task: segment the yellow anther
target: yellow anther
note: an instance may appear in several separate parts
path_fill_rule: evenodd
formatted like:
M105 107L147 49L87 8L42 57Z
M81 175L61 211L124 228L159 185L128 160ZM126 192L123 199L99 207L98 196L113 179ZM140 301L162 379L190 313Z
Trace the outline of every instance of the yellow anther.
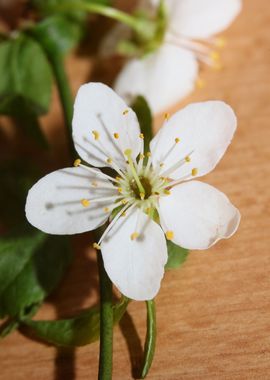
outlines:
M145 157L145 155L141 153L139 156L140 159L144 159Z
M130 236L131 240L134 240L138 238L139 237L139 233L137 232L133 232Z
M106 161L109 165L110 164L112 163L112 158L109 157Z
M170 195L171 193L169 190L165 189L164 192L165 195Z
M125 217L126 216L126 212L123 212L121 215L121 217Z
M129 112L129 110L127 109L122 112L123 115L127 115Z
M132 152L132 150L130 149L126 149L124 152L124 153L127 157L131 156Z
M75 160L73 165L75 166L73 167L77 167L81 164L81 160L79 159L77 159Z
M190 156L186 156L185 159L186 162L190 162L191 160Z
M159 166L162 168L164 165L164 163L160 163Z
M145 193L141 192L140 191L140 196L141 200L144 200L145 196Z
M121 203L124 205L128 203L128 200L127 199L123 199L122 201L121 199Z
M140 133L139 137L142 139L144 139L144 134L142 133Z
M91 183L93 187L97 187L98 185L99 184L95 181L94 181Z
M177 136L175 139L175 143L177 144L181 141L180 140Z
M90 201L87 199L83 199L80 201L83 207L88 207L90 205Z
M93 248L97 249L98 250L102 249L101 248L99 244L95 242L93 244Z
M172 231L167 231L165 235L166 235L167 240L172 240L174 237L174 232Z
M215 51L212 51L209 56L210 56L211 60L214 62L219 62L220 58L220 56L219 52Z
M100 136L99 132L95 130L93 130L92 133L95 140L98 140Z
M191 172L192 176L196 176L198 173L198 169L197 168L193 168Z
M116 189L119 191L117 192L122 193L123 189L120 187Z
M114 133L113 135L115 139L119 139L119 133Z
M196 87L199 89L201 89L205 87L205 82L202 78L198 78L196 81Z
M151 152L147 152L146 155L147 157L151 157Z
M103 209L105 213L107 213L111 210L107 207L103 207L105 208Z
M122 179L120 176L116 176L115 178L118 182L119 181Z
M148 208L145 209L145 213L148 214L149 214L151 210L149 206Z
M222 47L226 46L227 40L223 37L219 37L215 39L215 45L219 48L224 48Z
M164 115L164 119L168 121L169 117L170 119L170 114L169 113L165 113Z

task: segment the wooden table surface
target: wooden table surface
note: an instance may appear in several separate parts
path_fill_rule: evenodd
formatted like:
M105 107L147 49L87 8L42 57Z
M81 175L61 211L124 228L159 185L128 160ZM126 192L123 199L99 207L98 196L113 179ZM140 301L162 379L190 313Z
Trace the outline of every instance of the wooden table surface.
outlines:
M173 110L193 101L216 99L225 100L234 108L238 117L239 125L234 141L222 161L214 172L207 176L205 180L225 192L242 213L242 220L238 233L231 239L220 242L210 250L193 252L181 269L167 272L157 299L158 338L155 358L148 380L226 379L235 380L270 379L270 257L269 202L270 174L269 170L270 136L270 13L269 0L245 0L242 14L224 35L229 41L222 53L224 70L217 72L207 67L202 67L201 76L206 82L206 87L195 92ZM1 342L0 355L1 370L0 375L1 380L93 380L97 378L98 353L98 343L71 351L59 351L55 348L33 341L16 331ZM98 301L95 254L88 248L90 240L76 238L74 244L77 249L75 262L61 286L38 313L37 318L42 319L69 316ZM131 361L136 368L140 364L145 327L145 303L133 302L129 308L129 313L115 330L114 341L114 380L132 379ZM88 57L73 55L67 63L75 94L80 84L95 77ZM55 157L58 153L56 135L61 136L63 130L55 130L56 125L62 128L62 118L59 105L54 103L53 111L44 120L44 128L55 146ZM156 119L156 128L160 126L161 118ZM134 329L135 324L139 334Z

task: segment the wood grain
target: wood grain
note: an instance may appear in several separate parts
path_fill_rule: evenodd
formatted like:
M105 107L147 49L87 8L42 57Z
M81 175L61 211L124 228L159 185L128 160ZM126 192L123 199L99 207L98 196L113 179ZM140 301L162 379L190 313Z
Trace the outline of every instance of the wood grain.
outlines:
M204 179L224 192L241 211L242 221L238 233L230 240L221 242L206 252L192 252L187 261L180 270L168 272L162 284L162 288L157 298L158 334L156 356L148 378L155 380L225 379L235 380L270 379L270 270L269 203L270 103L270 9L268 0L245 0L243 12L229 30L224 34L228 40L228 44L222 53L224 68L219 72L211 71L207 66L202 69L201 75L207 84L205 88L195 92L174 110L193 101L212 99L222 99L232 105L238 115L239 127L233 143L217 169ZM16 332L0 343L1 380L23 380L28 379L51 380L91 380L97 378L98 352L98 343L71 351L60 351L32 340ZM41 309L36 318L50 318L68 316L97 301L97 277L94 251L87 249L90 239L86 235L83 240L76 238L74 244L77 252L74 264L60 288ZM145 308L143 303L133 302L129 308L129 314L115 330L114 345L114 380L132 379L130 356L135 366L140 364L145 325ZM93 78L93 59L90 63L88 57L73 55L67 63L69 73L75 93L81 83ZM64 134L63 129L55 129L63 124L60 108L57 103L44 121L44 128L54 144L55 157L60 157L56 137ZM156 127L160 126L161 118L157 118ZM130 344L134 352L129 353ZM139 336L134 329L134 323L138 331Z

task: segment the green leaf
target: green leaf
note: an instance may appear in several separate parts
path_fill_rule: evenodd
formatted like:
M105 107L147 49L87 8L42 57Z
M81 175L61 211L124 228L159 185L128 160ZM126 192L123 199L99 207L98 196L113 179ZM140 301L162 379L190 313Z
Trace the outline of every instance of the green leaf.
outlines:
M166 270L171 269L175 269L181 266L185 261L189 253L190 252L186 249L181 247L168 240L167 239L168 259L168 260L165 267Z
M135 100L131 107L132 107L138 118L142 133L144 134L144 141L145 151L148 151L150 142L153 136L152 123L152 116L150 108L147 102L143 96L138 96Z
M73 347L87 345L99 339L100 321L99 307L94 307L83 311L77 316L73 318L53 321L35 321L26 319L22 322L31 329L30 331L34 332L37 337L57 346L71 346ZM123 296L123 299L113 307L114 317L114 324L117 324L125 312L130 300Z
M65 271L71 259L71 255L67 239L61 236L50 236L38 231L30 231L32 233L0 239L0 276L1 280L0 297L0 313L1 317L7 316L12 317L17 317L26 315L34 305L41 303L48 294L57 286Z
M145 378L147 375L149 371L154 357L156 342L156 336L157 332L156 325L156 318L155 301L153 300L149 300L151 301L146 301L147 309L147 329L145 345L144 350L144 357L142 373L141 378Z
M50 67L46 57L43 51L37 43L32 39L19 33L18 36L5 41L0 44L0 70L1 74L0 81L0 113L8 115L20 115L19 111L22 107L23 100L23 106L28 108L34 115L40 115L47 112L50 104L52 84L52 75Z
M67 17L63 15L54 15L43 20L30 30L31 35L41 44L45 51L49 52L51 54L57 54L59 53L63 55L73 48L80 40L82 36L84 27L84 23L79 23L76 19L71 17Z

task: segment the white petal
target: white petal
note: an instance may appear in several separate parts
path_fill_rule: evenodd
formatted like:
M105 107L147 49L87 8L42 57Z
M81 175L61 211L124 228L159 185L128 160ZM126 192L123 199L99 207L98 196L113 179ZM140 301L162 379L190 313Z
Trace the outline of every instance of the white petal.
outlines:
M164 234L160 226L139 210L135 209L117 221L101 245L102 254L106 271L112 281L120 291L123 294L132 299L139 300L148 300L155 297L160 287L160 283L164 273L164 266L167 260L167 249ZM139 227L140 236L136 240L131 240L131 235L136 229L138 218L140 218Z
M230 106L220 101L207 101L209 102L195 103L189 105L172 116L164 125L151 142L150 146L154 166L158 166L162 162L164 163L163 172L179 162L190 154L191 162L186 162L171 174L170 177L176 179L186 176L191 179L191 172L192 168L198 168L198 177L212 171L224 154L231 141L236 128L237 122L236 117ZM180 142L175 145L175 138L179 138ZM174 147L169 155L167 153L171 147Z
M132 101L137 95L141 95L145 97L154 113L162 112L179 101L192 91L197 75L198 69L198 65L196 60L194 54L178 47L167 44L161 47L158 51L141 59L133 59L127 62L117 79L114 87L117 93L121 96L128 102Z
M209 185L198 181L189 181L191 182L181 184L175 187L171 191L171 195L160 198L160 209L161 225L165 231L173 231L174 235L173 242L185 248L192 249L207 249L219 240L231 237L237 230L240 220L240 212L230 202L226 195Z
M191 38L207 38L226 29L232 22L240 12L242 7L242 0L170 0L166 0L165 3L166 3L169 15L169 31L176 33L180 36ZM157 0L151 0L154 6L157 6L158 2Z
M110 157L121 168L125 168L125 159L123 152L127 149L132 148L134 158L139 154L141 142L139 137L140 129L136 115L114 91L106 85L99 83L89 83L80 87L75 101L73 121L73 137L76 149L81 157L86 161L94 166L101 167L108 166L106 160ZM97 140L94 138L93 131L97 131L100 137ZM114 139L114 133L120 134L118 139Z
M99 177L97 169L97 174L93 174L83 168L78 167L62 169L51 173L39 180L30 190L27 197L26 206L26 216L29 222L34 226L47 233L60 235L65 234L73 234L80 233L92 230L105 222L109 215L102 209L113 202L111 201L90 204L89 207L83 207L80 201L84 199L90 200L95 198L110 197L118 194L114 188L102 188L102 186L110 186L110 181Z

